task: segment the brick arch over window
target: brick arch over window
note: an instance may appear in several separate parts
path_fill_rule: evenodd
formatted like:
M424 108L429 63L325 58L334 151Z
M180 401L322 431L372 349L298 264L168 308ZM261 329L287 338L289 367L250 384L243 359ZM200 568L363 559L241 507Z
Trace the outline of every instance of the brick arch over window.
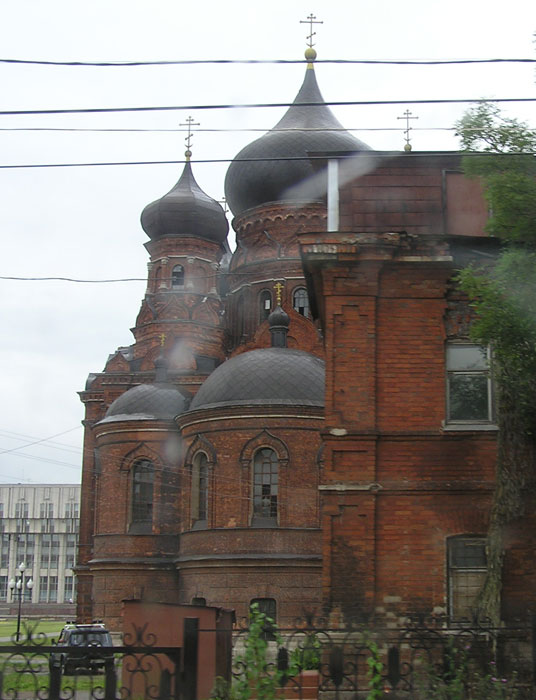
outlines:
M217 462L217 456L216 451L212 443L205 437L199 434L198 433L188 448L185 459L185 466L191 473L194 457L199 452L206 453L208 466L213 469Z
M277 455L280 467L287 467L289 463L290 459L289 451L287 445L281 440L265 429L249 440L244 446L240 455L240 463L245 468L249 468L252 462L255 453L262 448L272 448Z
M120 467L120 471L130 471L136 461L146 459L152 462L157 470L161 469L162 465L161 464L160 455L146 443L139 443L138 445L126 454L121 462Z

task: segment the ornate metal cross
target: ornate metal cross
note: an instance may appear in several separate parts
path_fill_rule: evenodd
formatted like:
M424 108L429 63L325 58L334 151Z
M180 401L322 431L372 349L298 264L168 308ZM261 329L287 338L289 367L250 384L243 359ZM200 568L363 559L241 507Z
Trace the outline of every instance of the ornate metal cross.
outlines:
M276 301L278 306L281 306L282 295L282 291L284 287L282 283L278 281L275 285L274 283L274 288L276 291Z
M311 13L306 20L300 20L300 23L308 24L310 25L309 29L311 33L305 38L307 39L309 48L311 48L314 46L313 41L313 37L317 34L313 30L313 24L323 24L323 21L316 20L316 16Z
M188 130L187 137L185 137L185 144L188 150L191 150L192 130L192 126L199 126L200 123L195 123L193 117L189 116L184 124L183 122L178 126L187 126Z
M409 133L411 128L409 123L410 119L418 119L418 116L412 116L412 113L407 109L403 116L396 117L399 119L406 119L406 128L404 131L406 143L405 150L409 151L411 150L411 146L409 138Z

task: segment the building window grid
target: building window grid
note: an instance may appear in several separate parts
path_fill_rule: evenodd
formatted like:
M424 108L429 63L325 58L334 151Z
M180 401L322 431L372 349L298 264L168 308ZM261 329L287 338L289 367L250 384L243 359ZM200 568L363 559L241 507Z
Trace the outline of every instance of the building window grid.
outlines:
M460 424L489 423L493 422L493 403L489 348L475 344L463 343L450 343L446 345L447 397L447 422Z
M29 516L29 503L19 501L15 505L15 519L27 519Z
M0 564L0 568L8 568L9 564L10 542L10 534L2 534L0 541L1 545Z
M253 517L276 519L278 510L278 459L276 453L271 448L262 448L255 453L253 469Z
M449 602L450 617L454 622L466 619L472 620L474 612L474 605L484 582L487 571L487 563L485 547L486 541L484 537L466 536L459 536L448 539L448 562Z
M72 536L68 536L66 540L65 561L65 569L73 569L75 564L76 546L76 537Z
M64 581L64 594L63 599L65 603L73 603L74 585L74 581L73 576L65 576Z
M7 575L4 575L0 576L0 601L3 602L7 602L8 582L8 577Z
M52 519L54 516L54 508L53 503L49 502L45 502L40 504L40 519Z

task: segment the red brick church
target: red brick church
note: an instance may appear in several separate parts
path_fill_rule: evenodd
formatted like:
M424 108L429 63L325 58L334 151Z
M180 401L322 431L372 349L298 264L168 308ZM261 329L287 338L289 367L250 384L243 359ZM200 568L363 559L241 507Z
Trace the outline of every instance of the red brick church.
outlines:
M392 618L409 612L442 613L454 620L468 616L486 572L485 537L494 482L496 430L487 351L468 340L472 312L453 281L457 268L493 254L496 246L482 232L487 215L479 184L463 178L458 153L375 152L344 129L323 101L313 69L314 51L309 48L304 81L291 107L273 130L246 146L229 166L225 186L238 246L232 254L227 243L228 223L220 205L197 186L188 152L184 170L170 191L144 208L141 218L150 258L146 293L133 328L134 342L111 354L102 372L90 374L81 398L86 406L80 549L77 571L79 619L101 618L119 630L123 599L233 607L240 619L255 600L284 626L308 614Z

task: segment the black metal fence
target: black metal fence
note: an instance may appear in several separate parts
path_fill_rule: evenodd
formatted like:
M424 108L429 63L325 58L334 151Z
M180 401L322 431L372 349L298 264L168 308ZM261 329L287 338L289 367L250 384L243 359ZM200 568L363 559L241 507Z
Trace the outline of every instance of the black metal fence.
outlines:
M343 700L391 698L402 700L525 700L535 699L534 685L536 658L534 621L497 629L485 625L465 624L449 627L443 620L406 619L393 621L393 627L369 628L358 624L336 629L306 623L287 630L265 630L266 647L253 669L247 654L248 629L217 631L219 649L227 645L229 634L233 634L233 667L227 678L214 680L214 698L243 700L247 695L261 699L280 698ZM105 651L112 654L114 663L106 663L95 673L76 668L67 674L64 669L50 668L50 655L59 651L37 628L28 627L19 644L9 641L0 646L0 700L38 699L43 700L143 700L204 700L198 691L198 679L204 672L204 639L216 631L199 629L195 618L185 619L182 647L161 647L154 633L145 626L125 635L121 645L110 649L84 647L73 651L74 667L77 655L90 660L92 654L101 657Z

